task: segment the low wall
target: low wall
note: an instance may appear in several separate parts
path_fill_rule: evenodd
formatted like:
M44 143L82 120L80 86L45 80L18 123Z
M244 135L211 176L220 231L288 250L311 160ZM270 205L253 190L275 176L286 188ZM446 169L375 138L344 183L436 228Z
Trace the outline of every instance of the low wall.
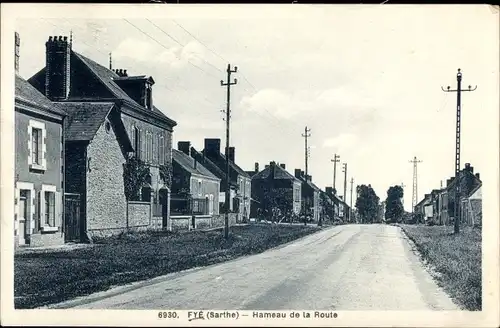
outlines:
M217 215L213 216L207 215L199 215L195 217L195 224L194 229L206 229L224 226L224 216ZM173 231L184 230L192 230L193 228L192 216L187 215L177 216L170 216L172 229ZM230 217L230 225L234 225L236 222L236 213Z
M225 223L225 214L220 214L218 215L214 215L212 219L212 226L213 228L218 227L224 227ZM235 225L236 223L237 218L238 214L236 213L229 213L229 226Z
M128 224L129 228L142 227L146 227L152 224L151 220L152 216L151 208L151 204L146 202L128 202Z

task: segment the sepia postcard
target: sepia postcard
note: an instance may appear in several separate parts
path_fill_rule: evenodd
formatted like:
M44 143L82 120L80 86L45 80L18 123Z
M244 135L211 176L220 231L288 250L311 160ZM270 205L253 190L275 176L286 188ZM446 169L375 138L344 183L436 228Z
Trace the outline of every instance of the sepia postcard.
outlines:
M2 4L1 9L1 283L1 324L17 326L316 326L499 327L499 314L499 7L486 5L293 5L196 5Z

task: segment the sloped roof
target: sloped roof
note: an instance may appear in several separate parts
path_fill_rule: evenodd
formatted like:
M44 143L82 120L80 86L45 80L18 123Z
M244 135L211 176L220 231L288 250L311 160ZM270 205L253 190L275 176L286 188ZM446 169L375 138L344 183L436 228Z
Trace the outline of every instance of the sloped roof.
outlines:
M59 102L56 103L58 107L63 109L69 114L66 122L64 134L66 139L71 141L92 140L96 133L115 104L111 102L104 102L100 103L94 102Z
M66 116L65 112L57 107L47 98L28 82L17 74L16 73L15 80L15 96L16 100L19 100L34 106L39 109L58 114L62 116Z
M222 180L224 180L225 176L225 173L214 163L209 159L202 154L204 153L199 152L191 146L190 150L193 157L196 157L197 160L214 175Z
M240 175L245 177L250 178L249 174L238 166L238 165L233 162L234 161L229 160L229 166ZM218 155L220 161L225 163L226 162L226 158L224 154L220 153ZM201 153L206 155L205 150L205 148ZM217 164L216 162L215 164L220 168ZM225 172L225 167L224 170L223 172Z
M82 55L76 52L72 53L88 66L89 68L96 76L116 97L138 105L129 95L114 82L114 79L120 79L120 76L113 71ZM161 111L153 105L152 112L158 116L162 118L171 121L174 127L177 123L169 118Z
M275 171L274 175L274 179L283 179L292 180L300 182L301 181L280 166L279 165L275 165L276 170ZM271 172L271 166L266 167L266 168L254 175L253 175L252 179L266 179L270 176Z
M172 159L176 162L187 171L193 174L204 176L213 179L220 179L213 174L199 162L196 163L196 169L194 163L194 159L183 152L172 148Z
M315 185L312 181L308 180L303 177L302 178L301 176L300 181L303 183L307 185L313 189L314 190L319 192L320 190L321 192L321 189Z

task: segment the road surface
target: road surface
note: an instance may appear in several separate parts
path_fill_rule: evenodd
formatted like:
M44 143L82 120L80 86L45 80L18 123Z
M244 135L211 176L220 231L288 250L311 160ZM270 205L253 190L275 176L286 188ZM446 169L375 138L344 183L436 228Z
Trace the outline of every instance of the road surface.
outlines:
M394 226L375 225L347 225L330 228L277 248L258 254L211 266L168 275L148 281L120 287L57 305L54 307L96 309L132 309L223 310L227 309L242 310L290 310L294 309L327 310L458 310L446 294L441 291L424 268L400 229Z

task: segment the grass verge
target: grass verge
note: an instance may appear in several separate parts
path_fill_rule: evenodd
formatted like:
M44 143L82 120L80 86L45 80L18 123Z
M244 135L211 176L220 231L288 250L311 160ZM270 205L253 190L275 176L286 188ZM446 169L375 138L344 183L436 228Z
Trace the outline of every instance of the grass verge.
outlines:
M15 308L34 308L60 302L81 296L108 289L113 286L129 283L187 269L221 262L241 256L259 253L268 249L318 231L318 227L313 227L261 224L232 227L230 237L226 240L220 230L171 233L162 231L129 234L125 234L98 241L91 247L62 251L24 253L16 254L14 262L14 282Z
M432 266L433 270L438 273L435 278L440 286L460 305L464 308L471 311L480 311L482 307L482 282L481 249L481 231L479 228L463 227L458 235L453 234L453 227L443 226L399 225L410 239L414 242L423 259Z

